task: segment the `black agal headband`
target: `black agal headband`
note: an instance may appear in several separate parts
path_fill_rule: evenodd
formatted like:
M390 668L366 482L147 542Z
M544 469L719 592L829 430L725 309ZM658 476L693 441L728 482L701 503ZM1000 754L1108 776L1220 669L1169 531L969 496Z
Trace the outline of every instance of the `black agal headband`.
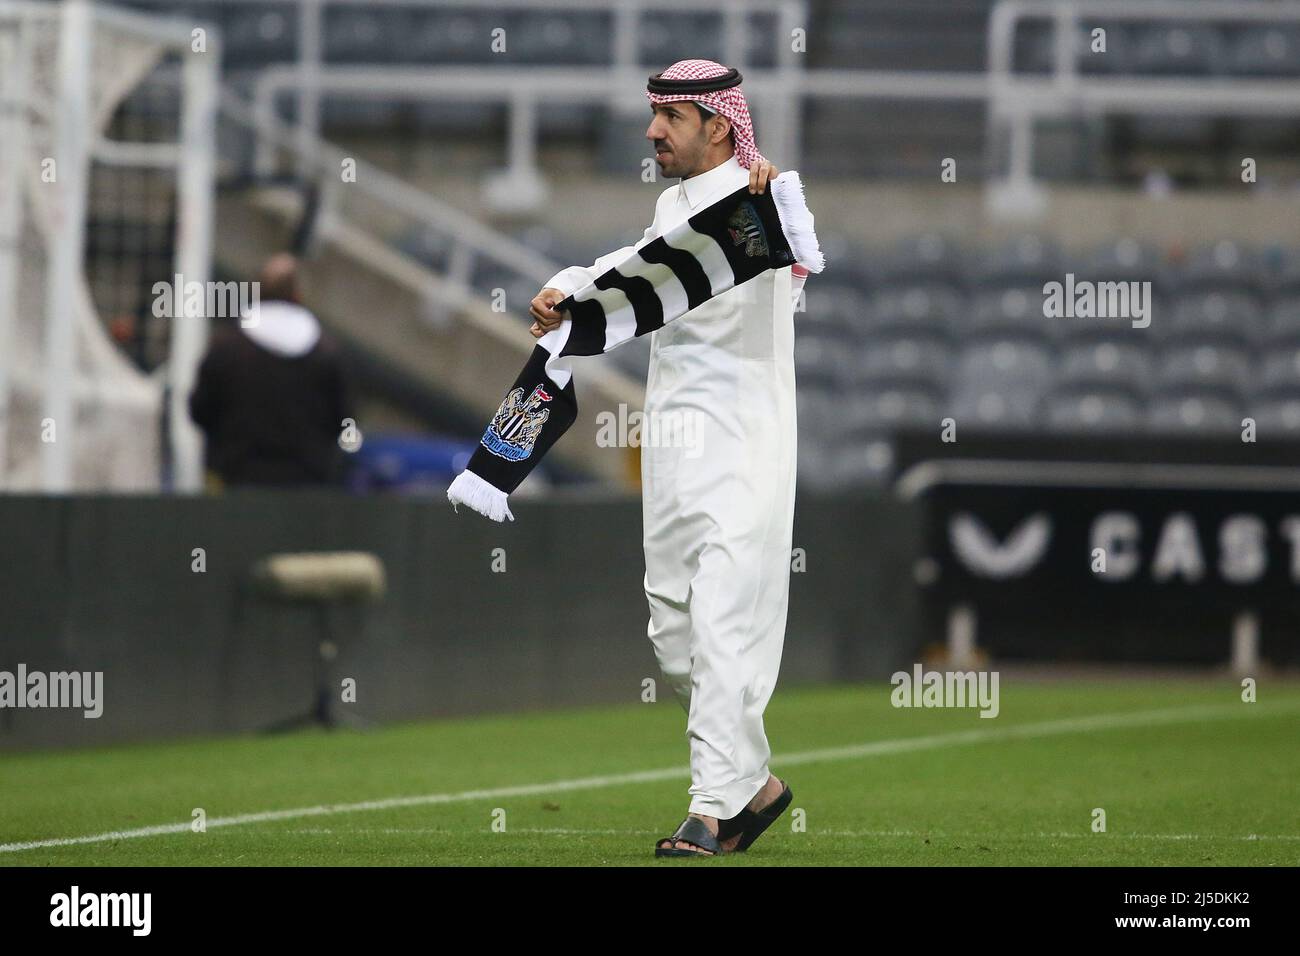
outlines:
M743 80L742 74L736 68L730 68L724 73L715 77L700 79L663 79L663 73L651 75L648 80L647 89L650 93L665 95L692 95L712 93L739 86Z

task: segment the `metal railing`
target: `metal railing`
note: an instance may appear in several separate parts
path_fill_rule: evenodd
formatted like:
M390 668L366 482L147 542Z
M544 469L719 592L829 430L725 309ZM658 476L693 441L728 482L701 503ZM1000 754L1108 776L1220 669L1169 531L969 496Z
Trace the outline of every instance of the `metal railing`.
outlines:
M504 102L508 111L509 146L503 181L515 186L536 205L541 202L540 176L535 163L539 99L558 96L585 103L605 103L619 116L644 112L644 69L637 54L637 33L642 16L673 12L707 12L721 17L724 58L746 74L746 87L761 103L759 110L766 140L787 165L797 165L802 115L795 77L802 71L802 59L789 40L795 29L807 23L807 5L801 0L721 0L703 11L695 0L503 0L298 0L298 61L292 65L269 67L257 76L255 99L260 115L271 114L280 95L295 94L301 155L319 134L322 95L344 93L352 96L424 100ZM368 6L481 9L602 12L613 14L611 62L608 66L557 67L481 66L426 68L377 64L341 66L324 63L322 13L328 5L348 6L364 2ZM772 41L776 67L757 75L747 67L746 19L755 15L775 15L779 24ZM271 153L264 148L258 151L257 170L264 175L271 169Z
M999 146L1004 133L1008 143L1008 167L1005 176L992 178L988 184L991 209L1014 214L1033 214L1042 208L1044 196L1033 175L1034 123L1040 117L1114 113L1208 115L1227 111L1236 115L1300 116L1300 79L1257 80L1215 76L1152 77L1148 76L1084 76L1079 73L1076 43L1085 20L1187 23L1300 23L1300 3L1269 0L1142 0L1002 0L992 10L987 36L988 156ZM1053 31L1052 69L1046 77L1014 73L1013 54L1017 28L1027 20L1049 20Z
M765 151L786 168L799 166L804 114L810 100L984 101L986 107L985 168L992 211L1030 213L1041 207L1042 191L1032 173L1036 120L1042 117L1116 113L1295 115L1300 112L1300 84L1290 79L1245 79L1216 77L1082 76L1074 50L1080 25L1095 19L1144 23L1300 23L1300 2L1282 0L1002 0L992 8L986 36L988 68L981 72L938 72L806 69L789 39L796 28L808 29L809 4L776 0L723 0L702 11L696 0L404 0L281 0L285 8L297 10L297 61L259 70L253 95L260 115L272 114L281 97L294 96L299 144L296 155L307 155L318 138L322 98L337 95L506 104L509 117L505 180L538 202L536 155L539 98L561 96L572 102L607 103L617 115L643 110L643 68L638 62L638 30L645 18L668 12L713 14L721 18L724 57L745 69L746 88L757 105ZM365 5L422 10L481 10L601 13L612 17L610 65L524 67L517 64L422 67L380 63L341 65L325 62L325 33L328 11ZM1052 71L1043 77L1014 72L1013 54L1018 30L1028 21L1045 21L1054 28ZM773 68L746 68L749 17L775 16ZM273 164L273 149L264 141L257 153L257 170L266 173Z
M451 251L445 279L452 297L449 307L463 308L476 298L470 283L477 260L487 260L502 272L542 283L562 267L527 245L484 225L481 221L434 196L314 135L305 136L301 128L259 110L228 88L222 94L219 111L221 118L254 134L257 142L273 149L283 149L292 155L298 174L321 188L320 226L325 231L340 217L345 197L354 213L346 218L360 227L385 217L411 222L443 238ZM344 161L354 165L355 182L344 182L340 174ZM391 242L392 236L380 235L380 239Z

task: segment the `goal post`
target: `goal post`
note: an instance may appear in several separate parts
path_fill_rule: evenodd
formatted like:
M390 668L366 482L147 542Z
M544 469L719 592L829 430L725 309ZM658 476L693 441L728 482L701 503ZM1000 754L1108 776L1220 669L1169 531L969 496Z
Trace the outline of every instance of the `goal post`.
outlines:
M148 17L86 0L65 0L57 4L0 0L0 491L197 491L202 487L201 441L187 415L187 399L207 336L206 318L167 318L159 325L149 313L149 290L154 281L207 282L210 267L219 53L215 31L204 26L203 43L194 43L194 25ZM136 348L147 329L151 348Z

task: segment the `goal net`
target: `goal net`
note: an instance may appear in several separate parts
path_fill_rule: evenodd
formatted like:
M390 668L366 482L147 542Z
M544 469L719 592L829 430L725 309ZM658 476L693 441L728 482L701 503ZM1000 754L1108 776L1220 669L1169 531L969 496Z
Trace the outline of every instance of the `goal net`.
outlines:
M166 29L120 11L75 0L47 5L0 0L0 491L150 491L163 485L176 445L173 433L190 427L171 421L178 403L167 399L176 380L173 320L153 315L151 290L155 282L171 282L184 261L193 269L206 256L209 221L185 222L187 212L204 206L184 202L185 163L191 160L183 134L184 106L192 73L181 66L190 51L190 33L177 25Z

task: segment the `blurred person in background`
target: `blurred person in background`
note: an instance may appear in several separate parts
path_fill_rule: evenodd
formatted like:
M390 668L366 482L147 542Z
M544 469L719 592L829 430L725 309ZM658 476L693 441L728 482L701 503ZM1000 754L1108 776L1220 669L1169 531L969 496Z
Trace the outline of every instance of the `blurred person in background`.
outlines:
M261 271L259 297L238 322L214 332L188 403L191 417L206 436L206 461L211 486L258 485L285 486L336 485L342 482L344 455L340 442L348 418L356 420L351 387L337 342L323 330L317 317L301 304L298 260L284 252L269 259Z

